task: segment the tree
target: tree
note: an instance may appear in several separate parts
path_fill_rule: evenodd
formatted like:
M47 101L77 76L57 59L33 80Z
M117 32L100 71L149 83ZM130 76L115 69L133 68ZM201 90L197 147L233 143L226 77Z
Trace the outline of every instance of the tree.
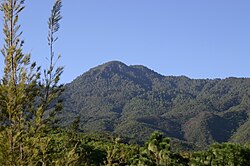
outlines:
M23 139L27 132L26 126L28 125L26 120L34 111L33 104L38 91L35 85L40 76L40 74L36 71L34 72L36 64L30 62L30 54L23 54L22 47L24 43L20 38L22 32L19 31L20 27L18 23L19 18L19 14L24 8L24 0L4 0L1 5L1 9L4 15L4 23L3 30L5 37L5 42L2 51L1 51L4 57L4 75L1 81L0 93L1 95L0 99L1 103L1 118L4 129L1 133L1 142L4 146L4 151L1 156L6 159L2 161L7 165L17 165L22 164L23 158L25 157L23 153L24 149Z
M1 127L0 136L0 165L25 165L33 163L36 164L40 162L44 166L46 162L46 150L50 140L46 135L45 130L46 126L50 123L56 112L62 107L58 98L63 88L57 84L63 71L63 67L56 68L56 63L60 56L55 59L53 45L58 38L54 35L59 29L59 22L61 19L60 10L62 6L61 0L56 0L51 12L51 15L48 22L49 28L48 42L50 50L49 64L49 68L44 70L44 79L41 78L40 67L37 67L35 62L32 63L30 59L31 55L23 53L22 48L25 41L21 40L22 31L20 31L19 16L20 12L25 8L24 4L24 0L3 0L1 4L1 10L3 13L3 21L4 19L3 31L5 36L3 49L1 51L4 57L4 75L0 83L0 123Z
M152 133L150 138L148 142L146 142L145 146L138 157L133 159L132 165L143 165L162 166L168 166L177 165L184 166L188 165L189 159L182 155L178 153L171 151L170 143L170 139L163 136L163 134L158 132L159 131L156 131Z
M190 160L190 165L231 165L235 166L240 165L249 165L250 155L250 150L247 146L231 143L223 143L221 144L215 144L211 145L209 149L206 151L198 152L194 152L192 155L191 162Z

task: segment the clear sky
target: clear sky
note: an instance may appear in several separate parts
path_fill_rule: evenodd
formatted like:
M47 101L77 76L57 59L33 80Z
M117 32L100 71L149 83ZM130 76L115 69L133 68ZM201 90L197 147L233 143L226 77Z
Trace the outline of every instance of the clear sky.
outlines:
M250 77L250 0L63 0L61 28L58 35L59 39L56 45L57 52L63 56L59 64L65 65L65 71L62 77L62 82L67 83L91 68L111 60L120 60L128 65L139 64L144 65L163 75L185 75L191 78L223 78L231 76L238 77ZM22 37L25 41L25 51L32 53L33 59L37 61L40 65L46 66L46 61L45 57L48 56L47 37L47 20L49 16L50 10L54 2L53 0L26 0L26 8L21 16L22 29L24 32ZM1 61L0 65L2 65L2 56Z

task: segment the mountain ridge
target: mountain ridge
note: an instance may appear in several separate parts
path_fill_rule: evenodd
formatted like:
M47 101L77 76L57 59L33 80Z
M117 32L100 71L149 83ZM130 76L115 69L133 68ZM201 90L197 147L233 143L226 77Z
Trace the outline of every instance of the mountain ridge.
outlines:
M106 131L114 133L124 137L128 137L136 141L144 141L149 137L150 133L156 130L161 131L167 136L187 142L203 148L214 142L222 142L226 141L247 142L250 138L246 130L250 130L250 125L248 116L250 108L250 79L230 77L225 79L192 79L185 76L164 76L142 65L127 65L118 61L111 61L95 67L78 77L70 83L65 86L65 92L63 93L64 105L64 109L59 116L64 120L64 124L70 123L75 117L80 116L80 122L79 129L86 131Z

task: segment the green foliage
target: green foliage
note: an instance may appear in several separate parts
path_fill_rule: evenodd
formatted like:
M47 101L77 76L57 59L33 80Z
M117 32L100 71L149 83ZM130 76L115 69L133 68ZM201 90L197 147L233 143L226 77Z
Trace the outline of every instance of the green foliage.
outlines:
M159 166L178 165L187 165L187 164L189 160L183 157L181 154L171 151L170 144L170 139L165 137L160 133L158 132L153 132L150 139L145 145L145 147L141 152L138 158L133 160L133 165L155 165Z
M127 66L120 62L110 62L93 69L66 86L66 90L62 97L63 88L59 83L60 77L63 71L63 67L57 67L56 63L60 57L54 54L54 44L57 40L56 34L60 27L59 22L62 18L60 12L62 5L60 0L55 1L48 23L49 28L48 41L50 52L48 69L44 69L44 75L41 77L40 68L30 61L30 54L25 55L22 51L23 42L21 38L20 26L18 22L20 13L24 8L24 0L2 0L1 7L4 18L3 32L5 37L5 41L2 51L4 58L4 75L0 82L0 165L53 165L57 166L66 165L78 166L105 165L109 166L136 165L162 166L189 165L249 165L250 157L250 147L232 143L213 144L207 151L191 152L182 152L175 148L179 145L183 145L187 142L178 140L186 140L202 148L206 147L215 141L220 142L231 140L249 143L249 114L250 80L231 78L220 80L192 80L186 77L164 77L143 66ZM61 117L61 122L65 120L61 125L68 126L64 130L55 124ZM152 134L144 146L130 143L138 142L142 143ZM170 139L164 136L176 137L175 142L171 144ZM60 112L62 108L62 100L66 100L64 111ZM98 133L97 130L109 131L109 133ZM91 131L92 133L85 134L81 131ZM117 135L126 137L125 141Z
M116 166L130 165L128 164L132 161L130 160L139 153L139 146L133 145L128 145L121 143L120 144L117 138L114 143L108 146L107 153L106 165L109 166L113 166L118 165Z
M18 24L20 12L24 9L23 0L4 0L1 4L1 11L3 12L4 20L3 30L5 38L5 42L2 51L1 51L4 57L4 74L0 84L0 111L2 130L0 133L0 137L1 145L6 144L2 147L1 152L5 160L1 160L1 165L19 165L26 164L25 158L31 157L24 151L28 145L26 144L26 136L30 132L26 129L32 124L28 116L33 114L35 110L34 109L33 104L38 91L36 87L36 83L39 78L40 74L38 73L39 69L35 70L36 64L30 62L30 54L25 55L22 52L23 41L20 39L22 32L20 32L20 25Z
M48 37L50 49L50 64L49 68L44 70L44 78L41 80L40 67L36 67L36 63L31 63L30 58L30 54L25 55L22 51L22 47L24 43L21 39L21 34L19 22L19 15L24 8L24 0L3 0L1 3L1 10L3 13L3 19L4 21L3 30L5 37L5 42L2 51L1 51L4 57L4 75L0 82L0 119L1 123L0 138L0 144L3 145L0 149L0 165L45 165L48 161L48 152L51 139L50 137L46 135L46 130L53 122L54 116L61 108L61 104L58 98L62 91L62 87L57 85L63 71L62 67L56 67L56 62L54 58L53 44L57 38L54 38L54 34L59 30L59 22L61 18L60 14L61 4L61 0L57 0L54 4L48 24L49 24L49 33ZM64 154L58 161L70 164L76 159L75 148L72 148L69 152Z
M78 77L72 82L66 85L63 94L64 108L59 116L64 119L59 123L63 126L68 126L75 118L80 116L79 125L79 129L83 131L108 131L122 136L131 138L133 142L141 143L145 142L153 131L157 130L162 132L169 137L177 139L181 142L186 141L195 148L203 149L216 142L234 141L243 143L250 139L249 134L249 118L250 102L249 98L250 94L250 79L246 78L236 78L216 79L212 80L206 79L190 79L184 76L176 77L171 76L167 77L161 75L143 66L128 66L120 62L112 61L96 67Z
M225 143L223 144L215 144L210 147L208 151L200 152L194 152L192 156L191 163L190 165L229 165L238 166L249 165L250 157L250 149L244 146L236 144L229 143Z

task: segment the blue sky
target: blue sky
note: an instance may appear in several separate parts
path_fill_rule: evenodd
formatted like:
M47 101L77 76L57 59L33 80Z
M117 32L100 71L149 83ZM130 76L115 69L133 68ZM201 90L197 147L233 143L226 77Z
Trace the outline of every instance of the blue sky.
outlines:
M65 71L62 77L62 82L66 83L71 81L77 76L97 65L113 60L119 60L129 65L138 64L144 65L163 75L185 75L191 78L225 78L230 76L239 77L250 77L250 0L203 0L64 0L62 11L63 18L61 25L60 33L58 33L59 39L56 45L56 51L62 55L62 60L58 63L65 66ZM46 57L49 51L47 45L47 20L49 16L50 10L54 2L53 0L37 0L33 1L27 0L25 9L21 16L22 29L24 32L22 37L25 41L24 51L32 53L33 59L37 61L41 66L46 66ZM2 56L1 61L0 65L2 65Z

